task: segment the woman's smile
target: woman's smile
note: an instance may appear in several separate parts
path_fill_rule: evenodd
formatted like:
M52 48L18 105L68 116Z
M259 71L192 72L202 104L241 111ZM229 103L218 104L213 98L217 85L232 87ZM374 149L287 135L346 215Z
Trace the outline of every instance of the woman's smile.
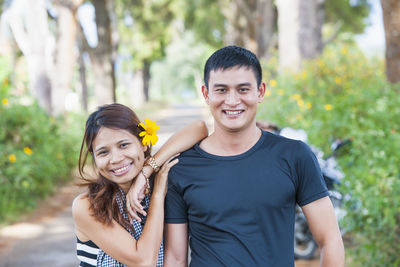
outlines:
M128 173L132 166L132 162L131 164L127 164L121 167L111 170L111 173L112 171L114 175L119 176L126 175L124 174Z

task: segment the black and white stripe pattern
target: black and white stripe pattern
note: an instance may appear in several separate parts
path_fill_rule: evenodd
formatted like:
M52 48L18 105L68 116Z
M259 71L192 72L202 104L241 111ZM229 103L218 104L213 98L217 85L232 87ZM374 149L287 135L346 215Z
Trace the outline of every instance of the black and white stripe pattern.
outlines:
M102 250L100 248L97 260L97 266L106 267L123 267L126 266L111 257ZM125 228L137 241L142 233L142 231L147 217L144 217L139 214L142 220L141 223L133 219L133 225L135 232L132 232L130 228ZM126 205L126 196L124 192L120 188L120 194L117 194L116 200L119 206L120 212L125 219L128 220L128 216L124 208ZM164 257L163 248L163 243L162 241L160 249L156 266L161 267L163 266L163 255ZM147 212L149 206L150 200L149 194L144 197L144 210Z
M82 267L123 267L126 266L111 257L102 250L94 243L92 241L82 242L77 237L77 255L79 260L81 261L79 266ZM142 221L141 223L135 220L133 221L133 225L135 232L133 232L128 228L125 229L137 240L138 240L142 232L146 219L147 218L140 215ZM128 220L128 216L126 213L124 208L126 204L126 197L123 191L120 188L120 194L118 194L116 199L121 213L126 220ZM162 241L160 249L156 266L161 267L163 266L163 243ZM144 208L147 212L149 206L150 198L147 194L144 200Z
M96 244L91 241L91 240L84 242L83 242L77 238L77 256L80 261L81 261L79 266L82 267L96 267L97 263L97 256L99 252L99 249Z

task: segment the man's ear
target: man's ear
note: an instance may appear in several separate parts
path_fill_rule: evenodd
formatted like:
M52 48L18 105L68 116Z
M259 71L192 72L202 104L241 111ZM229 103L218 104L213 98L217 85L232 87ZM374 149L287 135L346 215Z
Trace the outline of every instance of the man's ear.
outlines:
M261 83L258 89L258 103L261 103L263 100L265 93L266 89L266 85L265 82L261 82Z
M202 85L202 88L201 88L203 96L207 104L209 104L209 100L208 91L207 87L204 85Z

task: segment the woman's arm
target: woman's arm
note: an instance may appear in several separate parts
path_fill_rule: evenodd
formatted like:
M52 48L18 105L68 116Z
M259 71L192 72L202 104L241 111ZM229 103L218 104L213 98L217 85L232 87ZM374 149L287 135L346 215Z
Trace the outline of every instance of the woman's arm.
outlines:
M154 156L153 156L158 165L160 166L169 158L173 155L187 150L201 140L208 136L208 130L204 121L198 120L187 125L182 129L170 137ZM135 220L141 221L136 212L146 215L146 213L140 203L143 200L146 183L144 176L140 173L132 185L127 196L127 202L131 203L127 207L128 212ZM148 177L152 174L153 170L149 165L143 167L143 171Z
M120 225L114 220L111 225L105 225L95 219L91 214L89 207L89 201L83 196L78 196L74 201L72 209L73 218L74 218L77 235L82 241L91 240L111 257L128 266L155 266L157 261L159 251L163 233L164 211L164 199L166 194L167 188L168 173L171 167L177 163L178 159L171 161L172 157L161 169L156 176L154 183L154 187L150 203L147 220L140 237L137 241Z

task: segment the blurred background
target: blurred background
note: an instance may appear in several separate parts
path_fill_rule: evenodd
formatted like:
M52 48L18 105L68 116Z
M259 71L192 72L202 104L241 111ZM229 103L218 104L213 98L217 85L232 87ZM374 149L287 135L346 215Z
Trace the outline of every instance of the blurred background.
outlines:
M151 118L165 109L178 104L204 106L200 91L204 62L214 50L232 44L243 46L257 54L262 64L264 80L267 84L266 98L259 107L258 120L275 124L280 128L289 127L306 130L309 143L321 149L326 155L330 153L333 140L351 140L351 144L337 158L340 169L345 175L337 189L346 197L343 205L345 213L339 224L346 230L344 236L348 266L400 266L400 124L400 0L85 0L0 0L0 175L0 228L20 221L22 214L35 213L38 201L50 196L71 180L71 172L76 166L85 119L98 106L106 103L117 102L130 106L142 117Z

